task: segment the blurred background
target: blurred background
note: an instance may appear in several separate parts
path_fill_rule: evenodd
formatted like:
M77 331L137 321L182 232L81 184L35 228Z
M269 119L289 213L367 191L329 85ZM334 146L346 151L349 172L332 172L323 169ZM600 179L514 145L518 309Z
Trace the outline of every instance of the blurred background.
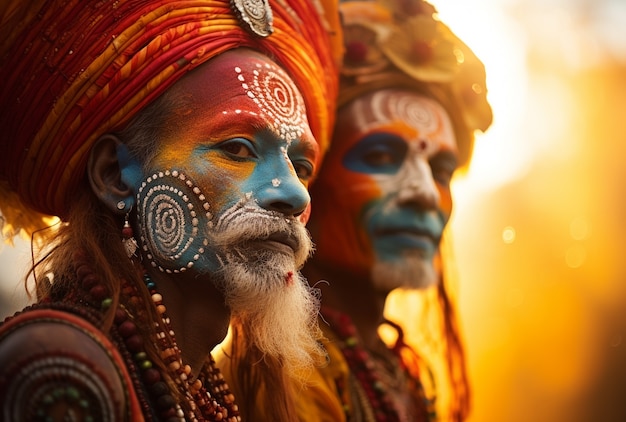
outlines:
M463 326L474 399L470 422L626 422L626 260L622 258L626 234L626 167L622 163L626 157L626 0L432 0L442 18L477 54L487 66L488 97L494 109L494 123L487 133L478 137L474 157L468 173L454 181L455 209L449 230L458 278L459 311ZM31 256L27 242L17 240L15 249L5 245L0 251L0 318L22 307L26 299L18 276L24 275Z
M626 261L623 256L626 231L626 102L626 0L432 0L442 18L484 61L487 71L488 97L494 109L494 125L477 140L475 154L468 174L454 181L455 212L450 229L459 282L460 316L465 334L474 399L471 422L611 422L626 421Z

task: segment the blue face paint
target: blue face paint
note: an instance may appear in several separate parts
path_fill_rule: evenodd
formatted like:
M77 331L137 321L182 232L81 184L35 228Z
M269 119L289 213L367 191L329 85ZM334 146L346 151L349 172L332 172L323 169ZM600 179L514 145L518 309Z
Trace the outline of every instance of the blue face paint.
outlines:
M121 173L121 181L127 186L132 188L134 192L137 192L141 182L144 177L142 171L141 163L132 157L126 145L121 143L116 146L116 151Z
M389 133L374 133L365 137L350 149L343 158L343 165L348 169L357 172L369 174L395 174L404 162L408 148L405 140L399 136Z
M382 260L391 261L403 259L402 250L421 250L425 259L432 259L437 251L446 222L446 218L442 212L428 211L417 211L409 207L390 207L389 202L394 200L389 197L369 202L364 208L362 216L366 229L376 255Z
M247 158L255 163L253 170L249 177L242 181L241 187L242 191L252 193L259 206L267 210L283 212L287 216L297 215L304 211L310 202L310 197L305 184L311 176L314 164L301 153L298 141L293 141L290 145L285 142L279 142L272 133L262 132L255 136L255 143L247 142L253 153L253 157Z

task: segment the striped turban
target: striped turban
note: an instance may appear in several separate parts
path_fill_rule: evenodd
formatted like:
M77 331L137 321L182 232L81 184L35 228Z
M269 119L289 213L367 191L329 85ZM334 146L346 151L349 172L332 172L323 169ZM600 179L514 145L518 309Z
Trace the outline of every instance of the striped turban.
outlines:
M438 17L435 8L424 0L346 0L339 5L342 18L345 53L341 70L338 107L368 92L394 87L416 90L437 100L447 111L453 123L459 149L461 164L467 164L471 157L475 130L485 131L492 123L492 110L487 100L486 77L484 65L466 44L461 41Z
M134 116L187 72L223 52L240 47L248 47L266 54L280 64L294 80L304 96L310 126L322 152L326 151L332 131L337 90L337 69L341 47L337 7L333 0L268 0L247 0L3 0L0 4L0 79L2 83L0 99L0 211L4 220L3 232L9 236L23 229L28 233L41 226L44 216L66 217L73 193L84 179L87 158L91 147L101 134L121 129Z

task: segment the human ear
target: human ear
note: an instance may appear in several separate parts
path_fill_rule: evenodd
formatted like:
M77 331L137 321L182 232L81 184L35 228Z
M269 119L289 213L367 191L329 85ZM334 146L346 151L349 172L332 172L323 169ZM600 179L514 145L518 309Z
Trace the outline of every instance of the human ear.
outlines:
M118 152L119 148L124 146L117 136L110 134L105 134L98 139L90 152L87 167L87 172L90 185L94 193L107 208L116 213L121 214L127 213L134 203L134 193L132 187L128 184L124 182L122 174L123 167L120 163Z

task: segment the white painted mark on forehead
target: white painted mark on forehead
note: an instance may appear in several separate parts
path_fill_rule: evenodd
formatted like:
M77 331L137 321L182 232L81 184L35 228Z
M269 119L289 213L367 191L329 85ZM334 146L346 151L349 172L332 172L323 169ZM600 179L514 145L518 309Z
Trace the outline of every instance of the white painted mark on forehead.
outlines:
M262 64L257 63L251 72L242 70L239 66L234 68L242 87L248 96L270 120L274 131L289 143L298 138L305 132L305 128L308 124L302 97L296 87L283 70L276 66L268 63Z
M372 127L396 121L402 121L414 128L418 129L423 133L431 133L437 129L438 123L429 99L411 93L380 91L372 94L370 102L361 102L355 116L358 120L358 126L368 130Z

